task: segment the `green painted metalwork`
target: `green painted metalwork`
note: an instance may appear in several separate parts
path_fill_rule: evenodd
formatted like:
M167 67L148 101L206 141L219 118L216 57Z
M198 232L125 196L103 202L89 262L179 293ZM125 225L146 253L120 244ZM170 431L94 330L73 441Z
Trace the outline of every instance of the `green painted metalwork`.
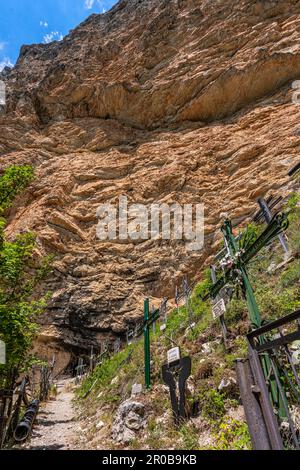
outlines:
M283 213L279 213L274 216L262 234L249 244L250 246L245 249L240 249L232 232L232 225L230 220L226 220L221 228L224 238L225 245L228 249L230 256L230 260L223 276L211 288L208 294L205 298L215 298L223 287L229 282L240 283L242 289L246 299L252 330L260 328L262 323L260 312L255 297L247 272L247 265L259 252L264 247L268 244L288 227L288 221L287 216ZM268 356L262 357L262 365L265 377L270 382L271 388L271 397L278 410L281 417L285 416L285 411L284 402L279 391L272 369L272 365ZM262 345L265 341L264 336L260 336L260 341Z
M150 367L150 334L148 322L149 318L149 299L145 299L144 304L144 353L145 375L145 385L147 389L149 389L151 384Z
M264 247L270 243L274 238L287 229L288 225L287 215L283 213L275 214L270 223L266 228L263 233L244 250L239 251L238 248L237 243L232 233L232 226L230 220L226 220L221 229L231 254L233 262L231 266L226 269L224 274L212 287L207 295L202 300L206 300L209 298L215 298L223 287L231 281L236 279L238 270L245 267L259 252Z
M242 280L247 303L250 318L251 322L253 328L259 328L261 325L261 319L259 310L254 294L252 287L249 280L245 265L241 257L239 261L238 256L238 252L239 252L237 244L232 232L232 226L230 221L227 219L221 229L226 240L227 241L230 253L233 259L237 257L236 271L237 269L236 276L240 276L241 280Z
M252 330L254 330L261 327L262 322L261 317L252 286L249 280L244 260L242 255L241 260L238 265L239 271L242 281L242 287L246 299ZM278 408L281 416L285 416L285 412L276 381L272 373L270 376L271 364L267 355L262 358L262 365L265 377L269 377L271 388L272 401ZM265 243L268 243L272 233L272 238L275 237L274 233L278 233L274 226L271 229L267 230L267 234L264 232L251 246L251 251L252 255L251 258L247 250L244 254L244 258L251 260L265 245ZM232 232L232 227L230 221L225 221L222 231L228 243L231 256L234 257L238 254L238 247ZM264 337L262 336L259 342L264 343ZM283 220L281 217L279 220Z
M151 369L150 364L151 360L150 347L150 328L153 323L159 318L160 314L160 310L158 309L155 310L149 315L150 310L149 305L149 299L144 299L144 324L143 328L144 334L144 361L145 383L146 389L150 389L151 385Z

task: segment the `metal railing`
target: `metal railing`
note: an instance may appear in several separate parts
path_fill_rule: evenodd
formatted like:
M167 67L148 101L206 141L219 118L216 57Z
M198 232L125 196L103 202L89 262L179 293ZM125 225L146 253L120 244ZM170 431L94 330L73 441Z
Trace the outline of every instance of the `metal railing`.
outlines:
M293 313L265 325L253 331L247 335L249 351L247 360L238 360L236 367L241 394L254 449L300 449L300 309Z

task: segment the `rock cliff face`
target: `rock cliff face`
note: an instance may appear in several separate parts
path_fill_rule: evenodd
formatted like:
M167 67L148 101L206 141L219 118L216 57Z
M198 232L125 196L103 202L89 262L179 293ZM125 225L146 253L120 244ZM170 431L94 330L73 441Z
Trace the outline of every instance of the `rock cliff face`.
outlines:
M272 191L286 196L290 187L287 170L297 162L300 142L299 107L292 103L292 81L300 78L300 1L206 0L123 0L105 15L92 15L60 42L22 47L16 68L1 75L7 86L8 100L5 113L0 114L0 155L1 167L16 163L31 163L36 169L37 178L24 196L18 200L9 217L8 234L12 235L25 228L37 232L41 252L56 253L55 272L46 288L54 291L53 300L43 322L40 348L45 352L56 345L64 350L83 350L98 344L102 337L124 333L128 321L141 317L144 294L156 297L173 296L175 284L186 274L194 276L216 247L221 212L227 212L235 223L245 221L254 208L257 197ZM171 241L103 242L96 238L96 210L100 203L115 203L121 195L127 195L130 202L148 204L154 202L205 203L205 248L201 251L187 252L184 242Z

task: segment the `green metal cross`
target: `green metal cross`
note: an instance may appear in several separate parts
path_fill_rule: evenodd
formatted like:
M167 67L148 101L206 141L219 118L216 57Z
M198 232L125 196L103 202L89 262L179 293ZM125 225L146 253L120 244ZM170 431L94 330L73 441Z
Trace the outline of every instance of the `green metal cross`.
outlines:
M150 363L151 359L150 350L150 328L153 323L159 318L160 314L160 310L158 309L154 310L150 316L149 307L149 300L148 298L144 300L144 324L143 328L144 332L144 358L145 380L145 385L147 389L150 389L151 383L151 376Z
M206 301L209 297L214 299L223 287L230 282L240 283L246 299L252 330L259 328L262 323L260 312L255 297L254 292L248 277L247 268L247 264L258 254L260 250L268 244L288 227L288 220L286 214L280 213L275 215L261 235L254 241L250 242L248 247L244 249L239 249L237 242L232 232L232 225L230 220L225 221L221 229L224 237L224 241L230 256L224 274L211 288L209 292L204 298ZM277 403L281 416L285 416L285 412L279 392L275 382L269 377L270 365L269 357L263 357L262 361L262 365L266 379L269 379L271 384L271 392L273 403ZM263 343L265 340L262 335L259 340Z
M204 298L206 301L209 297L213 299L217 296L221 289L230 282L237 282L238 278L241 282L246 299L251 323L253 329L261 327L261 318L252 287L250 283L247 271L247 265L260 251L264 247L270 243L274 238L287 229L288 225L287 216L283 212L275 215L261 235L254 241L250 245L246 250L239 250L237 242L232 232L232 225L230 220L226 220L221 228L224 238L225 243L229 250L231 259L231 264L225 268L224 274L211 288L209 292Z

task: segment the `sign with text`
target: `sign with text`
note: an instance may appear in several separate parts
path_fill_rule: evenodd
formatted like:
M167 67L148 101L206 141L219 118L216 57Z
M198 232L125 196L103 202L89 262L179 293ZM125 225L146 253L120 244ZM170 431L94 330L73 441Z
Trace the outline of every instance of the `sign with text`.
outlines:
M6 347L4 342L0 340L0 363L1 365L5 365L6 363Z
M175 347L169 350L168 349L167 356L168 364L169 366L174 364L180 361L180 357L181 357L180 353L180 349L179 347Z
M0 80L0 105L5 106L6 102L6 89L5 84L4 82Z
M215 320L220 317L226 313L226 309L225 302L223 298L222 298L212 306L212 312L214 320Z

